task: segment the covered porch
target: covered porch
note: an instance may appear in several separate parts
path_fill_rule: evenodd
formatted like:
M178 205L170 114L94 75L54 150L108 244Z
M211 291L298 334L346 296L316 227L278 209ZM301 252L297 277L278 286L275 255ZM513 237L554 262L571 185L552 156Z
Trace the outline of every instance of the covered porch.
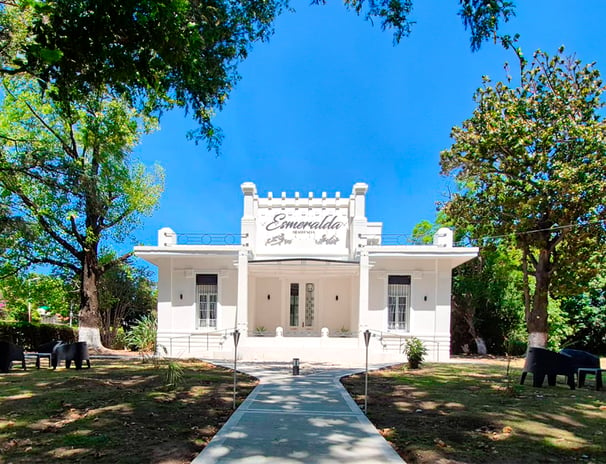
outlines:
M249 284L248 313L248 336L309 337L355 337L359 326L359 263L324 259L285 258L285 259L259 260L248 262Z

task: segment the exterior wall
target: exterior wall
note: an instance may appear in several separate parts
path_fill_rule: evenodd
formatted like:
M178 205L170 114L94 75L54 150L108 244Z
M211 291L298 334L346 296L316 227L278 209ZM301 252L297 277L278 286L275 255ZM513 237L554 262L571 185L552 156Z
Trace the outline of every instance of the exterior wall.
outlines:
M449 359L450 343L450 307L451 273L450 262L445 260L383 257L376 257L374 261L374 265L370 273L369 308L368 327L362 327L361 330L368 329L387 333L387 336L401 337L397 344L401 345L406 337L414 336L420 338L425 344L429 351L428 359L434 361L445 361ZM387 285L389 275L411 275L411 294L407 330L388 330Z
M269 335L275 335L276 328L281 325L281 317L283 296L281 283L279 279L267 277L260 277L258 278L252 278L250 287L249 300L252 304L249 308L249 330L253 330L261 326L265 327Z
M323 328L328 328L331 336L338 334L343 330L346 332L354 331L358 328L353 325L356 321L352 321L352 308L354 296L351 292L351 284L352 278L346 278L330 277L321 280L319 289L320 297L318 308L319 316L319 325Z
M188 333L194 331L209 331L227 328L233 328L234 322L238 284L237 279L237 273L233 265L233 258L218 258L201 259L171 258L163 260L159 268L158 308L159 312L159 330L168 333ZM196 274L217 274L218 294L217 328L198 328L197 315Z
M231 334L236 327L241 333L241 350L259 343L259 339L246 338L259 327L265 327L267 337L273 337L280 326L285 336L317 338L316 349L327 343L324 328L332 338L339 337L343 331L360 335L351 346L360 349L361 333L368 329L381 337L372 344L374 350L393 350L399 355L405 339L414 336L422 339L429 350L429 360L443 361L449 358L451 269L475 256L477 249L452 247L452 231L443 228L435 234L433 245L413 246L381 246L382 222L368 222L365 211L367 184L355 184L349 197L341 197L339 193L330 199L324 192L320 197L298 195L260 198L253 183L244 183L242 187L244 206L241 225L242 245L179 245L177 235L169 227L158 231L158 247L136 247L136 254L158 266L158 343L166 348L171 356L179 356L225 352L234 348ZM388 278L393 275L411 276L411 292L405 330L388 330ZM198 328L196 274L216 274L218 278L217 328ZM300 284L300 298L304 299L306 283L314 283L314 323L312 327L289 327L290 283ZM296 342L275 339L276 343L286 346ZM299 317L304 318L304 305L300 305Z

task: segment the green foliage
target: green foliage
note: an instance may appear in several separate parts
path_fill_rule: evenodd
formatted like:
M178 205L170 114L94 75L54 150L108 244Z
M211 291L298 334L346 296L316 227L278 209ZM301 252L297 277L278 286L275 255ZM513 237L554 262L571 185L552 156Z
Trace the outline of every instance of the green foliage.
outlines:
M603 249L606 239L606 231L601 222L606 219L603 200L606 196L606 180L603 175L606 169L606 124L601 115L603 86L598 70L592 65L583 66L575 57L565 57L562 48L554 57L538 50L530 64L521 58L521 84L515 87L503 82L492 83L486 76L483 87L475 93L476 108L472 116L459 127L452 128L453 146L441 153L442 173L453 175L459 187L446 206L445 212L457 226L466 227L472 225L476 238L486 236L511 237L514 244L522 253L522 264L535 278L528 292L526 321L530 333L547 333L548 295L573 295L596 274L600 254L595 251Z
M106 271L101 278L99 286L99 308L101 320L100 334L103 346L112 346L119 330L125 325L131 325L142 315L150 313L156 306L156 291L154 283L150 279L150 271L135 267L127 263L121 263Z
M565 341L575 330L565 311L561 310L561 304L559 300L551 299L549 302L548 310L549 318L549 338L547 348L557 351L565 347Z
M455 269L453 275L452 296L453 302L452 331L453 351L458 353L463 344L471 345L477 336L485 341L489 353L503 354L508 334L519 330L524 320L524 309L521 294L521 276L518 254L504 243L497 245L490 245L481 249L478 258Z
M465 27L471 31L471 49L475 51L479 50L482 43L487 40L495 40L500 21L507 22L515 15L514 2L507 0L460 0L461 7L459 14L463 19ZM508 43L511 39L506 35L500 39Z
M119 327L116 331L111 345L106 345L113 349L118 350L123 350L127 348L126 333L123 327Z
M563 299L561 309L567 316L573 329L573 333L569 334L563 344L569 347L589 351L597 354L606 355L606 274L600 274L589 283L585 292L575 296Z
M165 384L168 388L172 389L176 389L183 384L183 377L184 375L182 366L178 362L174 361L169 361L166 365L165 380Z
M57 101L68 102L87 100L89 95L108 89L111 94L125 99L148 114L158 113L174 106L191 110L201 127L194 137L205 137L212 145L218 142L220 135L210 122L213 112L221 108L237 79L235 65L247 56L251 44L267 39L272 31L272 23L285 1L237 2L221 0L213 2L197 2L185 0L172 0L165 2L150 0L93 2L88 0L47 2L34 0L17 0L2 7L7 32L0 50L8 44L10 53L0 54L1 64L5 72L26 73L52 88L53 96ZM21 20L12 23L9 14ZM17 30L21 33L15 39L12 30Z
M58 315L65 318L69 318L70 306L74 301L75 295L71 287L71 283L60 277L51 275L39 274L13 274L0 280L0 293L5 303L2 317L9 320L28 321L28 303L31 308L32 321L40 321L40 316L37 309L41 307L45 308L48 315Z
M0 73L13 75L25 73L42 84L58 102L71 103L88 99L88 95L107 90L112 95L124 99L148 114L158 114L170 108L179 107L191 110L199 125L198 130L189 134L197 141L203 139L216 150L222 134L211 122L213 114L222 108L239 77L235 68L248 54L254 43L267 40L272 33L274 20L288 5L288 0L203 2L187 0L171 0L163 2L148 0L117 1L63 0L48 2L41 0L15 0L0 4ZM493 39L501 22L507 22L513 14L512 2L505 0L459 0L461 18L471 33L471 48L476 51L482 42ZM395 43L410 34L414 22L411 18L413 0L344 0L345 7L365 16L369 21L380 20L383 29L393 30ZM326 0L312 0L319 5Z
M8 341L24 348L29 351L35 351L40 344L55 340L61 340L68 343L72 343L78 340L77 334L71 327L63 325L57 325L33 323L29 323L25 321L11 322L0 321L0 340Z
M50 265L80 280L81 301L80 322L85 327L99 327L97 290L98 280L106 270L127 258L129 254L119 257L104 253L110 243L121 242L128 238L143 216L153 213L163 186L163 175L159 167L152 173L129 158L130 152L153 122L126 102L106 93L92 93L80 102L56 102L48 97L50 93L41 94L36 83L19 77L3 79L3 91L0 95L0 196L8 207L9 215L19 215L28 225L28 235L15 230L10 236L11 245L0 258L0 268L41 264Z
M126 343L129 348L142 352L142 354L151 353L155 353L157 329L157 321L154 314L149 314L141 317L138 321L126 334Z
M417 369L423 361L428 352L426 348L421 340L415 337L412 337L405 340L403 351L407 359L408 364L409 368L413 369Z

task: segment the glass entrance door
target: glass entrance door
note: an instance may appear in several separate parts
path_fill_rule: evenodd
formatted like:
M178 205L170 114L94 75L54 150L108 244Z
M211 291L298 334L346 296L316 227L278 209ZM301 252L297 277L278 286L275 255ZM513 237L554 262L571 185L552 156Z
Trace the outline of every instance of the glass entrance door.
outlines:
M315 284L311 282L290 282L289 305L289 315L288 313L289 327L291 332L299 332L308 333L313 330L315 323L316 302L315 295L316 291Z

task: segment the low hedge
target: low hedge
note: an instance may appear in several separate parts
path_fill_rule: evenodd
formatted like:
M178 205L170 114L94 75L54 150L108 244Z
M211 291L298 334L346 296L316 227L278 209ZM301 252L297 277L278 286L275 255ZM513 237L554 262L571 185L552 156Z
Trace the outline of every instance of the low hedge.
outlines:
M54 340L59 340L70 343L76 342L78 338L77 330L69 326L26 322L21 321L15 322L0 321L0 340L10 342L23 348L27 351L36 351L38 346L44 343Z

